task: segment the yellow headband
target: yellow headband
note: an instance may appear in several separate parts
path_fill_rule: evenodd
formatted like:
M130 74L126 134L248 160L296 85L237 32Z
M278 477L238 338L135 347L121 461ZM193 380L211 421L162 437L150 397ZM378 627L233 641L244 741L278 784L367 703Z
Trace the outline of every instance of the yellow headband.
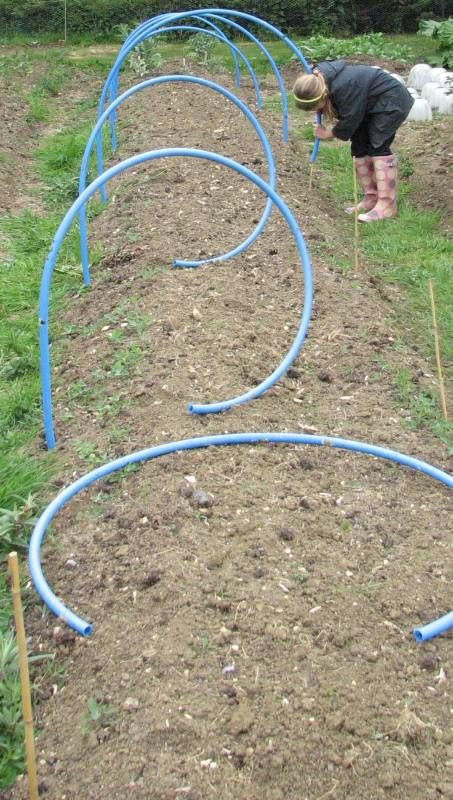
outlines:
M304 99L300 98L295 95L294 96L294 100L295 98L296 105L301 104L311 104L320 101L324 96L324 90L319 96L312 98L308 99Z

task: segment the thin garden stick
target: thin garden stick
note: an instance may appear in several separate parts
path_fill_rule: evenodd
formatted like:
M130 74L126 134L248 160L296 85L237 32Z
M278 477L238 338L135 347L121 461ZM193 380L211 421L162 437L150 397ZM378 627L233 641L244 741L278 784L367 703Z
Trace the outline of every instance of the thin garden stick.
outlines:
M433 323L433 330L435 346L435 351L439 383L440 403L445 421L448 421L448 416L445 391L443 373L441 361L439 340L434 292L431 278L429 281L429 290L430 294Z
M358 217L359 213L358 206L358 189L357 185L356 162L356 157L353 155L353 184L354 206L354 219L355 223L354 236L354 265L356 273L360 271L359 242L359 224Z
M21 599L17 552L10 552L8 558L8 566L12 582L11 592L13 603L19 658L23 721L24 719L26 759L28 780L29 800L38 800L38 791L33 730L33 723L30 686L25 631Z

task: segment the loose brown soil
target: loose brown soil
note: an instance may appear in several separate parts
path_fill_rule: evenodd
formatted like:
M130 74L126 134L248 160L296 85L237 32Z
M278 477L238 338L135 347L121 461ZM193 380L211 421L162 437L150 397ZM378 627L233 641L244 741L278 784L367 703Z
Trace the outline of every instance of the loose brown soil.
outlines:
M43 795L51 800L115 800L119 798L257 800L337 798L341 800L430 800L453 797L448 768L453 752L449 699L452 668L451 636L418 647L410 629L451 608L449 498L445 488L426 477L381 461L338 451L288 445L244 446L179 453L148 463L119 480L109 476L72 500L58 516L43 561L48 582L70 607L94 623L94 635L83 641L33 603L26 624L35 652L57 649L66 677L42 685L46 697L37 708L39 773ZM398 288L383 288L364 265L360 275L341 276L332 266L333 255L351 258L352 225L327 190L327 179L317 173L310 193L305 145L292 134L284 147L276 114L259 114L277 160L278 188L302 228L313 262L316 303L307 341L285 378L259 399L221 415L188 415L187 401L216 401L242 394L274 370L291 345L297 329L304 289L294 244L283 221L275 211L260 239L241 258L192 270L172 270L172 258L202 258L228 250L248 235L265 205L260 192L225 168L188 159L166 159L140 167L114 182L108 207L90 225L90 245L100 241L105 256L93 271L93 288L74 296L64 315L65 336L54 345L54 396L61 485L109 458L185 437L236 431L287 431L331 434L388 446L448 469L444 447L426 432L412 431L391 387L395 369L408 368L416 387L434 385L433 366L422 358L413 330L395 327L394 316L405 300ZM200 147L227 155L266 175L260 145L247 121L218 96L198 88L170 86L137 97L121 112L122 132L117 159L148 149L176 146ZM411 150L416 188L430 166L430 180L443 159L437 151L417 155L423 128L406 125L398 143ZM428 192L435 208L445 208L445 192L434 179ZM11 797L25 798L25 781L18 781ZM448 126L441 119L433 125L441 140ZM426 195L417 188L412 199L424 207ZM263 95L276 94L272 81L265 80ZM230 76L221 74L218 81L232 88ZM400 335L407 341L405 350L394 346ZM249 90L240 93L252 105Z

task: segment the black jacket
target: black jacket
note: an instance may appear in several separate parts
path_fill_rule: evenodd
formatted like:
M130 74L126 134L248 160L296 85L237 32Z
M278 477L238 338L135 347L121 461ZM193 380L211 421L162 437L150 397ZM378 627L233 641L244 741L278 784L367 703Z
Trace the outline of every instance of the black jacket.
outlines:
M351 138L366 116L379 113L386 113L401 112L401 123L410 111L414 101L411 95L402 83L381 69L363 65L349 65L343 59L334 61L323 61L316 65L319 71L325 78L333 105L338 117L338 122L333 129L335 137L345 141ZM389 133L393 132L390 127Z

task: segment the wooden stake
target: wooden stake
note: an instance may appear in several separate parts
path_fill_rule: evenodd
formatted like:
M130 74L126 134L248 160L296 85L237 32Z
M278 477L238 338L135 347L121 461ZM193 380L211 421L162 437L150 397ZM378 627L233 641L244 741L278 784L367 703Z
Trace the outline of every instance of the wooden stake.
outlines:
M13 603L19 658L23 721L24 719L26 760L27 768L29 796L30 800L38 800L38 791L33 730L33 723L30 686L25 632L20 587L17 552L10 552L8 558L8 566L12 581L12 587L11 591Z
M353 185L354 207L354 218L355 222L354 239L354 267L356 272L360 271L359 242L359 224L358 217L359 213L358 206L358 189L357 185L356 162L355 156L353 156Z
M443 375L440 352L439 337L438 333L435 300L432 282L433 281L429 280L429 288L433 322L433 330L435 346L435 351L439 383L440 403L445 421L448 421L448 416L445 391Z

